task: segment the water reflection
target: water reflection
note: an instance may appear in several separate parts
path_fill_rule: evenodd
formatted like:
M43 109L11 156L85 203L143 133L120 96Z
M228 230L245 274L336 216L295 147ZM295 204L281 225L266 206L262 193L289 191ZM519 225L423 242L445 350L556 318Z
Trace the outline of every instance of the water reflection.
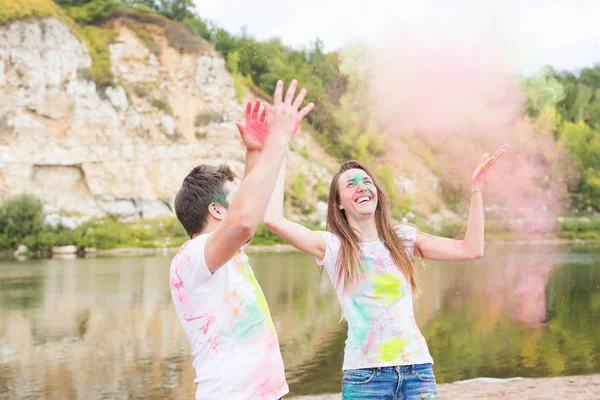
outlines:
M141 398L181 399L192 398L195 392L194 375L189 347L172 305L168 287L168 257L147 258L104 258L0 263L0 398L120 399ZM481 376L548 376L600 372L600 248L587 246L564 249L560 252L544 247L499 246L487 249L485 259L469 263L431 263L418 269L422 292L415 300L416 318L429 344L439 382L445 382ZM340 322L341 311L326 274L319 279L319 270L311 257L295 254L252 255L251 260L270 307L280 340L289 383L293 394L339 392L346 325Z

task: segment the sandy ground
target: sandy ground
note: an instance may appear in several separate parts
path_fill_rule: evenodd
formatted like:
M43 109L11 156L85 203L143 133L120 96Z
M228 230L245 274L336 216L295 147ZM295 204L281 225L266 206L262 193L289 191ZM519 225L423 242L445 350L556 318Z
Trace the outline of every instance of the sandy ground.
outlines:
M567 399L590 400L600 400L600 374L594 375L530 379L514 378L507 380L487 378L481 378L449 384L438 384L439 399L463 399L467 400L482 399L508 399L531 400ZM305 396L290 398L296 400L337 400L341 398L340 393L336 394L313 396Z

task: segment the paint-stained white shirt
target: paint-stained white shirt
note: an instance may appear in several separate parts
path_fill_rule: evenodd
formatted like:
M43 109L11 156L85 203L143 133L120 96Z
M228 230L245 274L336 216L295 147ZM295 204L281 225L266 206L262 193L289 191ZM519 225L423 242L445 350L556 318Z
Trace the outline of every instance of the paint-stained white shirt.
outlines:
M345 349L343 370L353 369L430 363L434 364L426 343L415 321L413 306L411 285L396 265L388 249L380 239L375 242L359 244L361 252L360 278L356 287L343 291L342 285L336 288L336 293L341 304L344 316L348 323L348 336ZM337 236L329 232L322 232L326 242L326 252L322 261L317 258L317 263L324 266L332 282L336 287L337 277L337 264L341 243ZM409 257L413 255L417 229L409 225L398 225L395 231L403 241Z
M204 249L208 233L185 243L171 262L170 271L170 289L177 313L191 345L197 384L196 400L229 399L233 400L278 399L289 392L285 378L282 358L276 333L265 297L255 277L246 255L242 250L212 275L207 268Z

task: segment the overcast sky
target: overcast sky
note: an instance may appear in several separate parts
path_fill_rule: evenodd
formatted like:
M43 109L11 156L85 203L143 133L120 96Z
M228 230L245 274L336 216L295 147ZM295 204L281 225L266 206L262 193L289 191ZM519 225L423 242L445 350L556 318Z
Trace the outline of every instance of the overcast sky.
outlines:
M562 69L574 70L600 63L600 0L415 0L411 1L399 0L194 0L199 15L234 34L239 34L243 26L249 34L258 39L280 37L284 44L298 48L308 45L318 37L323 41L327 51L339 49L346 43L357 39L375 44L395 33L408 33L422 38L439 37L465 43L482 34L491 34L503 41L504 45L511 49L510 63L514 69L525 74L533 73L546 64Z

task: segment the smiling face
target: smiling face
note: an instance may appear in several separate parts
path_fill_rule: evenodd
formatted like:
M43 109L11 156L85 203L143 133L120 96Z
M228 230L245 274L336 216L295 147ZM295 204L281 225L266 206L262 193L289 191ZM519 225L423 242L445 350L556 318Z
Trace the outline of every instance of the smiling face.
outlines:
M363 170L355 167L344 172L338 177L337 187L339 195L340 208L345 211L348 218L353 217L357 219L369 215L374 215L376 210L378 201L377 190L371 177Z

